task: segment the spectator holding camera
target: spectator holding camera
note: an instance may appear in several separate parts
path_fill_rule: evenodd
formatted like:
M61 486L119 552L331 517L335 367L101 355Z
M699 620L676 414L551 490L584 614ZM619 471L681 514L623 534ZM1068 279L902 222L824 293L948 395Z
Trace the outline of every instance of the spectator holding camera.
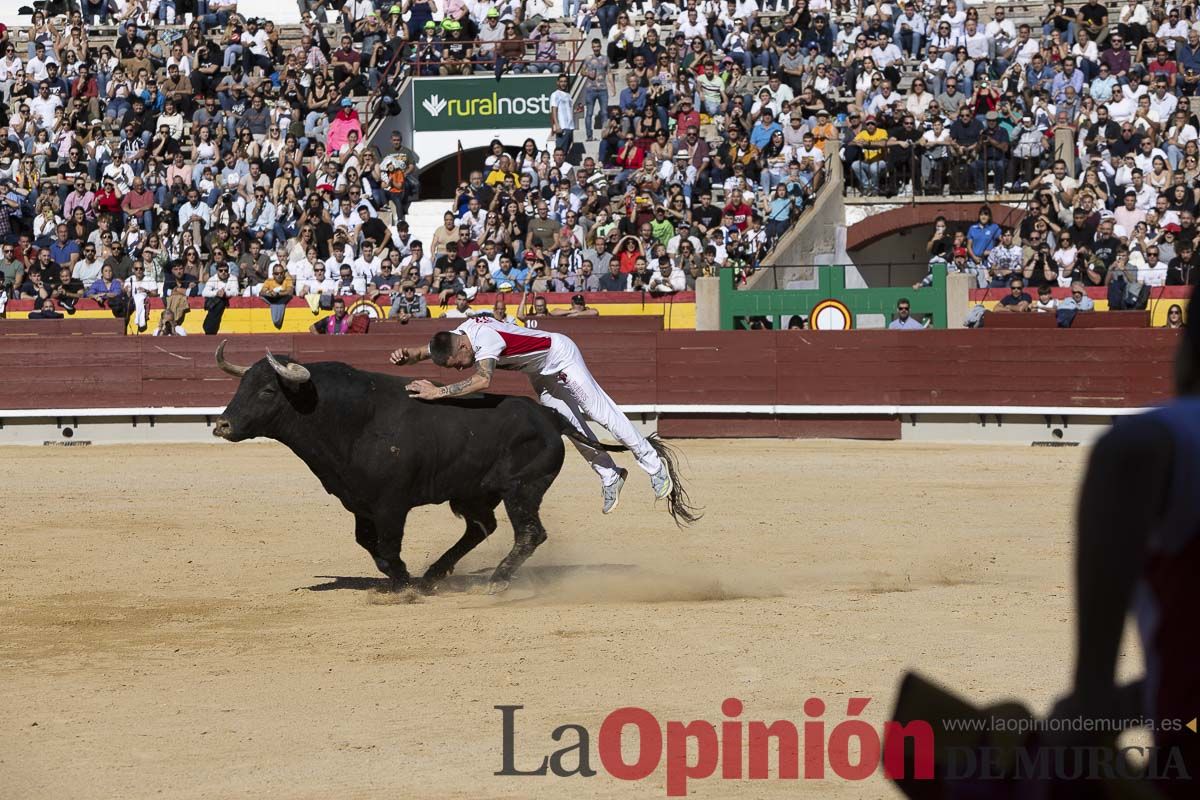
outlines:
M152 336L187 336L187 332L182 325L177 322L174 312L169 309L164 309L161 314L159 324L153 332Z

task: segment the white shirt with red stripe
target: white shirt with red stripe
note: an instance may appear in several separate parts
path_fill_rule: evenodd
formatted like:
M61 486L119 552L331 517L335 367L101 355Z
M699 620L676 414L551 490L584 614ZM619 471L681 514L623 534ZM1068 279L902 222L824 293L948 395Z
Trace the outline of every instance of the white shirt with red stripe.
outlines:
M567 338L559 334L529 329L506 322L501 322L488 315L472 317L453 332L467 336L473 347L476 360L495 359L499 369L515 370L531 374L553 375L558 373L573 363L576 350Z

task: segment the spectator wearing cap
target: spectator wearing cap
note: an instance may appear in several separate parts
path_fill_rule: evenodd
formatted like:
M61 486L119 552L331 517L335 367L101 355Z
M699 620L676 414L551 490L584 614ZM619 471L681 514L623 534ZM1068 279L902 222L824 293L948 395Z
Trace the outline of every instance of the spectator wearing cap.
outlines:
M1137 269L1131 261L1128 248L1122 243L1117 249L1115 257L1106 277L1106 283L1109 306L1110 310L1119 310L1144 308L1149 294L1149 288L1141 285L1137 279Z
M694 251L698 253L701 249L701 240L693 233L691 224L687 219L683 219L677 226L674 234L666 244L666 251L669 256L673 257L678 254L682 242L687 241L691 243Z
M1094 302L1087 294L1085 285L1079 281L1075 281L1070 286L1070 294L1057 304L1056 312L1060 327L1069 327L1076 315L1082 312L1090 312L1094 310Z
M886 165L885 153L889 134L879 127L873 114L865 118L863 129L856 134L852 140L853 144L861 150L861 156L852 162L852 170L859 183L860 190L867 195L878 195L880 178Z
M551 316L572 317L594 317L599 316L599 311L587 305L586 300L583 294L576 294L571 297L571 306L567 309L554 309L549 312Z
M1012 184L1013 191L1023 191L1033 179L1035 173L1040 166L1045 152L1045 137L1042 131L1035 125L1032 117L1024 114L1019 124L1010 135L1011 149L1011 157L1009 161L1009 180Z
M408 57L418 76L436 76L438 72L438 64L440 60L442 40L442 34L438 23L430 19L423 22L411 42L411 55Z
M218 257L212 274L206 281L201 291L204 301L204 307L207 313L201 327L207 335L214 335L219 331L224 312L228 307L230 298L238 296L239 292L237 277L231 273L230 265L225 262L223 254ZM214 256L221 252L216 250Z
M416 293L416 287L410 283L405 283L401 291L395 298L391 306L390 318L397 319L404 325L411 319L429 318L429 312L426 300L424 296Z
M473 73L472 44L467 39L461 22L450 17L442 22L442 37L441 58L437 73L444 76L451 75L465 75Z
M1000 115L995 111L989 111L985 118L985 126L982 141L983 168L978 171L976 187L979 192L983 191L987 171L992 170L994 177L994 189L998 194L1002 192L1008 172L1008 158L1010 146L1009 134L1005 128L999 125Z
M333 153L341 150L349 140L349 134L354 131L361 142L364 133L360 121L351 98L345 97L340 102L338 112L330 123L326 144L327 152Z
M497 44L504 39L504 27L500 22L500 11L494 7L487 7L487 3L476 3L476 9L488 8L483 14L483 20L476 20L478 28L475 37L478 42L475 64L476 71L491 71L498 54Z

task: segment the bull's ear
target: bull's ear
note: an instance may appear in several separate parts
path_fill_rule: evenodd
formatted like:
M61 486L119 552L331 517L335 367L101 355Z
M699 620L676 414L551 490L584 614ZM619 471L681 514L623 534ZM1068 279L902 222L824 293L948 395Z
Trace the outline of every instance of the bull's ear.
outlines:
M268 349L267 354L267 361L280 378L294 388L298 387L311 380L311 375L308 369L298 363L290 362L286 365L278 361Z

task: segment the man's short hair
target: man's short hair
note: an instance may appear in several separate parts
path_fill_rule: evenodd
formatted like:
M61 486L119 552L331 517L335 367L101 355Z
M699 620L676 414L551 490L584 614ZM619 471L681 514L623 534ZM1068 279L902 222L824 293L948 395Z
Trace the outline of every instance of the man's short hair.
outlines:
M450 331L440 331L432 337L429 347L431 359L438 366L447 366L448 359L451 357L455 349L456 339L456 334Z

